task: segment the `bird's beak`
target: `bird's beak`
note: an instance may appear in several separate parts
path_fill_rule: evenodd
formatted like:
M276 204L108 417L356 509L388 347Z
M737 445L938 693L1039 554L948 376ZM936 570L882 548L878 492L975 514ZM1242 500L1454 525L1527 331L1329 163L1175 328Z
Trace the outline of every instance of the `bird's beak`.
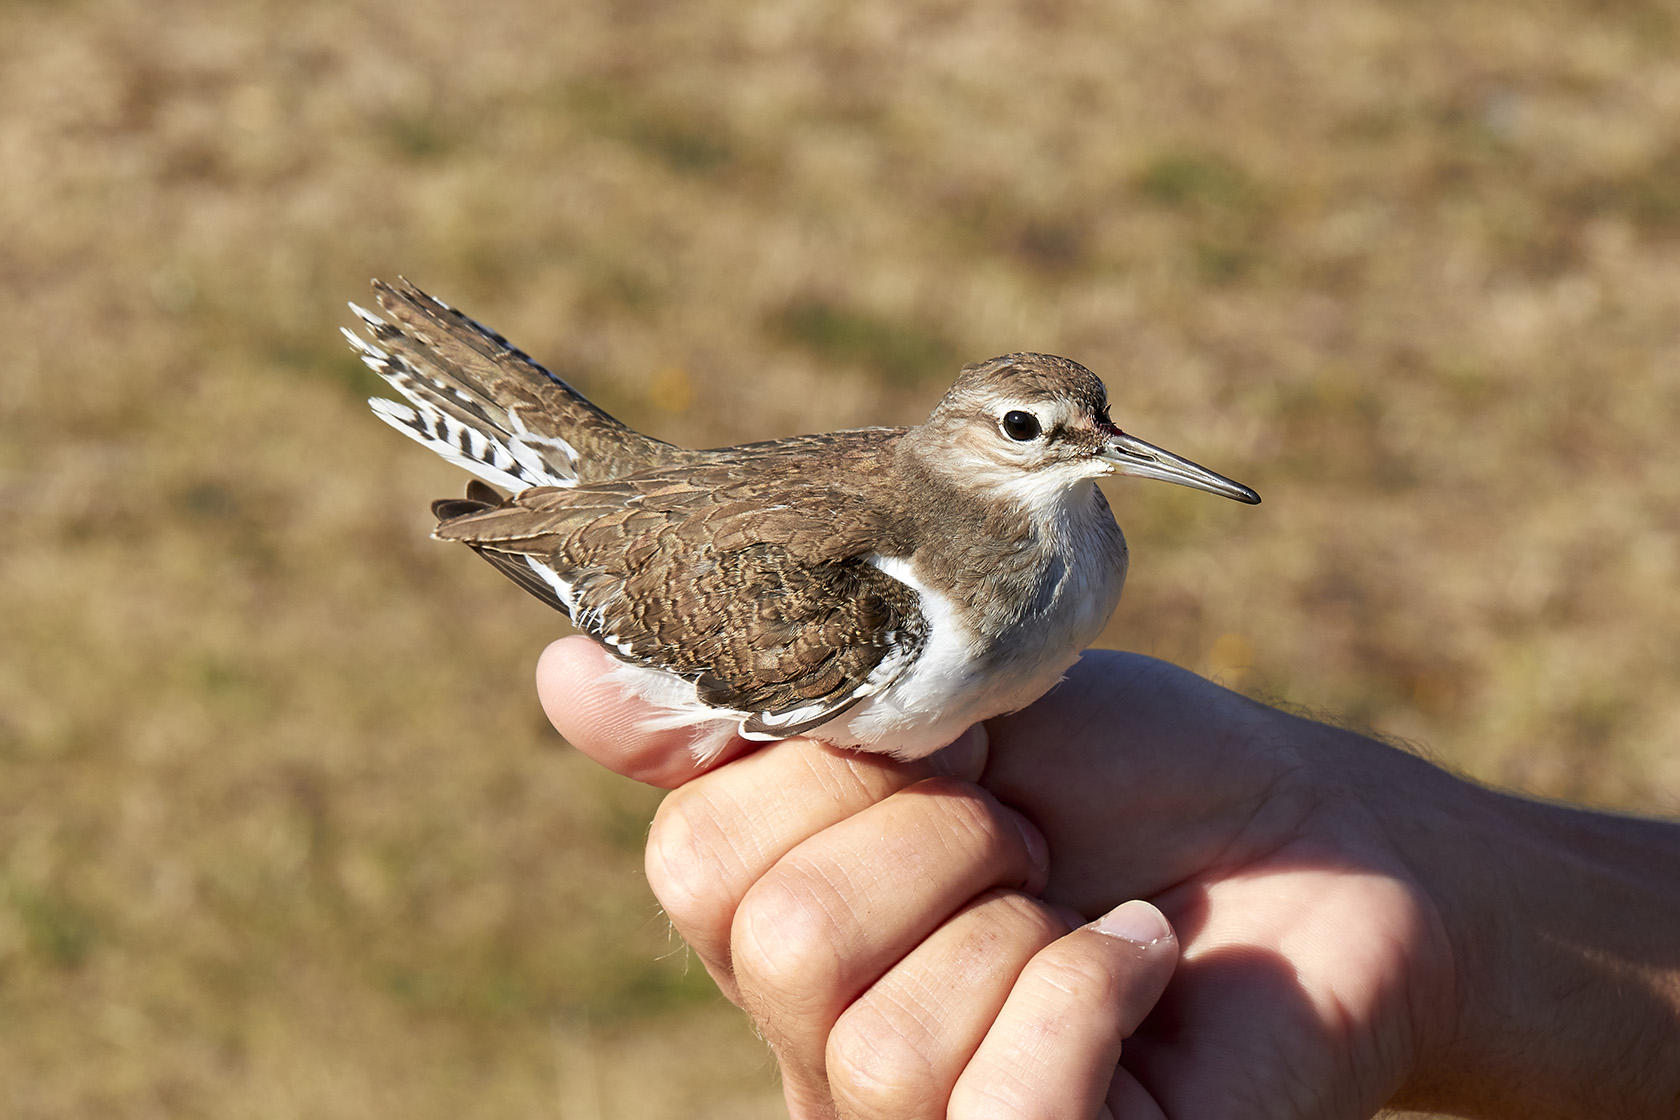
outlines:
M1261 499L1255 491L1234 481L1110 426L1108 430L1108 443L1098 456L1113 465L1117 473L1166 481L1206 491L1249 504L1258 504Z

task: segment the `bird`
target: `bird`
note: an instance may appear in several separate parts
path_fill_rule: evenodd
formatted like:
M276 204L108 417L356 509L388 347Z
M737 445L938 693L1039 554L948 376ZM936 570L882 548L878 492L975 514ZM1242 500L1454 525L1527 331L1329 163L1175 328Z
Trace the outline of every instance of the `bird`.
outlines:
M372 281L380 314L350 303L367 337L340 328L365 363L399 395L369 400L377 417L475 476L463 497L433 502L436 539L463 543L613 654L612 679L649 705L644 730L684 729L695 760L712 761L737 739L761 742L806 737L909 761L938 751L976 723L1025 707L1056 685L1105 625L1118 602L1128 569L1128 545L1096 481L1114 473L1175 483L1254 505L1254 490L1121 430L1111 420L1104 382L1076 361L1048 354L1015 352L965 366L923 423L912 427L869 427L705 450L685 449L643 434L618 421L498 334L399 277L398 284Z

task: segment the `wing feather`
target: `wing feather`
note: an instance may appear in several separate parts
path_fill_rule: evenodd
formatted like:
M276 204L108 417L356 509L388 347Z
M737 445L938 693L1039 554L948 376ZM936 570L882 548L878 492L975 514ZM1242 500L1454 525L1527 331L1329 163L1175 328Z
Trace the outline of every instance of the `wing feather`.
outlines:
M884 573L870 561L887 527L873 523L868 502L819 489L769 510L748 500L728 469L713 466L563 489L530 490L499 506L441 522L435 535L468 544L521 586L568 615L579 628L606 642L626 661L661 668L692 682L706 704L743 715L744 735L783 739L823 724L897 677L926 639L928 627L914 589Z

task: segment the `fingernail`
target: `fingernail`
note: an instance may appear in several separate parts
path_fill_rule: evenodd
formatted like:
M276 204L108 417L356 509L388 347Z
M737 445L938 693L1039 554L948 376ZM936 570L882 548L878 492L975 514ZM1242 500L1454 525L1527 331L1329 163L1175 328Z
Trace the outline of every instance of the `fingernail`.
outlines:
M1132 900L1122 904L1091 925L1094 931L1141 945L1152 945L1172 936L1171 926L1157 908L1143 900Z
M1033 866L1042 870L1047 869L1049 862L1048 845L1041 831L1023 814L1006 806L1005 811L1014 822L1021 836L1025 848Z

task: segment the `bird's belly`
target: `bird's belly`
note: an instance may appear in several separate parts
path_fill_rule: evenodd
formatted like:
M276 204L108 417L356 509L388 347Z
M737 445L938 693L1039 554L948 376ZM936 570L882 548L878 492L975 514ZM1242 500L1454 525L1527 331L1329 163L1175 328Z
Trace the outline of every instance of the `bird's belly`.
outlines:
M1127 567L1123 541L1110 565L1069 564L1055 587L1046 591L1047 605L990 642L978 641L948 599L916 577L905 560L878 560L884 571L919 591L921 609L930 625L930 637L917 659L889 687L863 700L841 716L807 734L830 743L879 751L904 759L920 758L949 744L974 723L1023 708L1054 687L1103 628L1118 601Z
M1083 646L1070 649L1054 660L1040 660L1029 666L1014 666L1007 673L942 675L931 672L912 672L884 692L864 700L842 716L806 734L837 745L877 751L907 760L927 756L952 742L973 724L1025 707L1051 689L1078 658Z

